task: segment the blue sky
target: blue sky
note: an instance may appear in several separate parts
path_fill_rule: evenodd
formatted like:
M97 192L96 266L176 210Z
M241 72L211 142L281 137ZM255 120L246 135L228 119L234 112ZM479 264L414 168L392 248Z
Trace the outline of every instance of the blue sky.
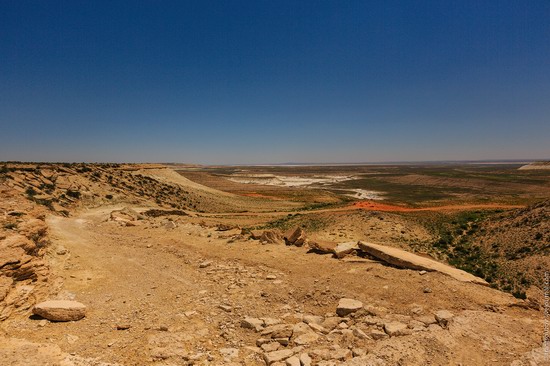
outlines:
M0 1L0 160L65 161L160 161L202 163L359 162L421 160L517 159L550 158L550 3L546 1L268 1L7 1Z

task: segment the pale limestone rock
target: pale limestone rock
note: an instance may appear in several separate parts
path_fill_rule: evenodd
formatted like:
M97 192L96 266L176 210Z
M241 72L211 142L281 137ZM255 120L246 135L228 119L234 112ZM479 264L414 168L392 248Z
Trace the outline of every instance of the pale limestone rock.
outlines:
M311 366L312 364L312 359L309 355L308 353L301 353L299 359L300 361L302 366Z
M293 356L294 352L293 351L288 349L283 349L285 350L280 350L267 353L264 354L264 360L268 366L273 364L277 362L283 361L292 356Z
M334 254L336 257L340 259L353 252L353 251L358 249L358 247L357 242L346 242L344 243L339 243L334 249Z
M291 358L286 359L286 366L301 366L301 363L299 358L295 356L289 357Z
M256 318L246 317L245 319L241 321L241 326L242 328L251 329L257 331L262 331L264 322L261 320Z
M339 301L336 312L338 315L342 317L355 312L359 310L363 307L363 303L357 300L347 298L343 298Z

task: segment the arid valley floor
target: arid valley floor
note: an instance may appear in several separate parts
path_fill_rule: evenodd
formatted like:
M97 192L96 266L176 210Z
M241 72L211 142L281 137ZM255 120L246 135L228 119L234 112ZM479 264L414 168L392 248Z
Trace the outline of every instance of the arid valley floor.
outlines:
M274 366L341 365L502 365L525 366L550 364L545 346L545 273L550 267L550 169L520 169L521 164L456 164L344 166L209 167L169 164L60 164L0 163L0 365L270 365Z

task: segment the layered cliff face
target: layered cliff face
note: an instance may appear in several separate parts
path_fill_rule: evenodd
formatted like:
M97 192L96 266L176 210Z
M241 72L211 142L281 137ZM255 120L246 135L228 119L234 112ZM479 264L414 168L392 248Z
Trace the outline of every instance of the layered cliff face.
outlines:
M14 313L27 312L35 303L36 299L48 291L47 280L49 276L49 267L44 258L49 242L47 226L44 220L47 209L27 199L15 190L0 182L0 316L0 320L4 320Z

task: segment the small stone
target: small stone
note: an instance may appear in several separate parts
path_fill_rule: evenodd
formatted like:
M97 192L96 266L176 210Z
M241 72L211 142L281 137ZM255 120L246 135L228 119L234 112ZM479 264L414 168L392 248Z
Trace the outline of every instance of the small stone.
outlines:
M267 353L264 354L264 360L268 366L271 365L276 362L283 361L292 356L293 356L294 352L292 350L284 349L285 350L280 350Z
M348 349L337 349L339 350L332 351L331 354L330 358L333 360L344 361L352 358L352 352Z
M428 331L437 331L442 330L442 327L438 324L431 324L427 327Z
M428 287L427 287L423 289L423 292L426 293L432 293L432 289Z
M242 328L251 329L257 331L261 331L263 328L263 324L264 324L262 320L255 318L247 317L241 321L241 326Z
M312 362L312 358L310 357L308 353L301 353L299 359L302 366L311 366Z
M67 249L61 246L62 247L60 247L56 250L56 254L59 255L64 255L68 253Z
M117 330L126 330L130 328L131 327L130 324L124 323L119 323L121 324L117 324L116 327Z
M239 356L239 350L235 348L222 348L218 350L222 356L223 357L230 360Z
M358 247L357 242L348 242L344 243L339 243L334 249L334 255L339 259L343 258L347 255L358 249Z
M188 311L184 312L184 315L188 318L189 318L197 314L197 312L193 310L192 311Z
M232 311L232 307L228 305L222 304L218 306L220 307L219 308L224 311L226 312L230 312Z
M328 330L332 330L338 326L342 320L342 318L338 317L327 317L321 324L322 327Z
M301 363L299 358L295 356L289 357L291 358L286 359L286 366L301 366Z
M311 332L311 329L306 323L302 322L297 322L293 327L293 337L297 337L301 335L306 333Z
M256 340L256 344L259 348L260 347L264 344L271 342L273 340L266 338L260 338Z
M435 318L441 327L446 328L454 316L450 311L444 310L440 310L435 313Z
M292 336L293 332L293 325L289 324L279 324L277 325L271 326L264 329L261 334L264 336L269 335L273 338L284 338L288 339Z
M80 338L78 336L67 334L66 337L67 341L69 344L73 344L77 342L76 341Z
M357 300L346 298L342 298L339 302L337 308L336 313L340 316L342 317L355 312L359 310L363 307L363 303Z
M387 334L391 336L395 336L404 335L406 328L407 330L407 325L400 322L389 322L384 324L384 329Z
M314 349L309 352L314 356L312 357L316 359L327 360L331 359L332 353L332 352L330 349L326 348L322 348L320 349Z
M421 322L425 325L428 326L431 324L436 324L437 322L437 321L433 315L423 315L425 316L420 316L416 319Z
M376 340L384 339L390 337L385 332L375 329L370 332L370 337Z
M283 346L285 346L285 347L289 345L289 338L273 338L273 340L277 342Z
M356 329L353 329L353 335L357 337L357 338L364 339L369 339L369 336L362 330L358 328L354 328Z
M421 275L423 275L427 274L427 271L426 270L422 270L418 273Z
M48 321L45 319L43 319L38 322L38 326L43 327L47 325Z
M277 342L268 342L270 343L265 343L260 346L261 349L265 352L270 352L275 351L279 349L281 345Z
M199 268L206 268L210 266L211 266L212 262L210 261L203 261L205 262L202 262L199 264Z
M316 333L310 331L299 336L294 339L294 343L298 345L305 345L310 344L315 342L319 339L319 335Z
M323 333L324 334L328 333L328 331L320 325L319 325L315 323L311 323L310 325L309 323L309 327L315 331L319 333Z
M262 320L265 326L269 326L276 325L281 323L281 320L276 318L272 318L265 317L259 319Z
M266 280L276 280L277 278L277 276L271 274L266 276Z

